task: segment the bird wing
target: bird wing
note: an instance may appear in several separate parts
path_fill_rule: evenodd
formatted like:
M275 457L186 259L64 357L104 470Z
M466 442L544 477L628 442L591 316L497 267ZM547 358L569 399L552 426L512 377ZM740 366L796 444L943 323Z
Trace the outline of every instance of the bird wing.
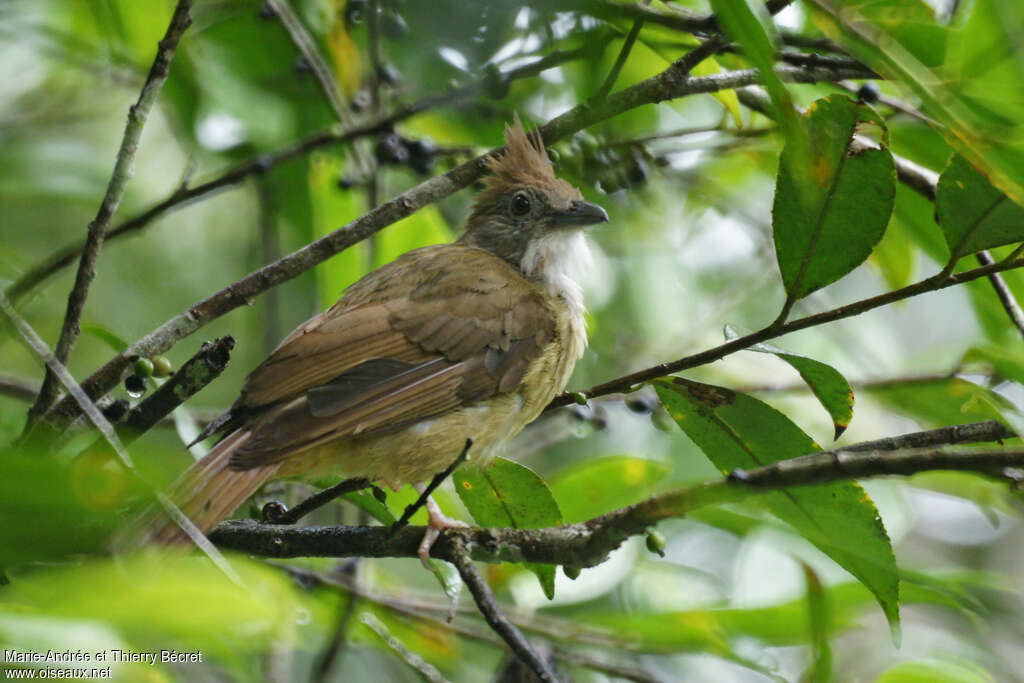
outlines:
M539 357L555 336L555 313L540 290L504 261L484 251L461 245L444 245L413 251L354 284L334 307L299 327L247 378L236 408L263 410L251 423L252 438L232 456L232 467L247 468L279 461L290 453L346 436L365 436L389 432L516 388L533 360Z

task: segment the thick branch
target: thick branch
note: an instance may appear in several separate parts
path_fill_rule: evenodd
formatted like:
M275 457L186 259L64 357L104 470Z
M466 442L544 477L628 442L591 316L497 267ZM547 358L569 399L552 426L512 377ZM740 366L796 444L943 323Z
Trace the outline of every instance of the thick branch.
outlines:
M90 224L73 287L70 293L60 336L55 349L55 357L60 364L66 364L69 354L80 333L79 324L91 283L95 276L95 266L108 228L133 172L134 159L146 120L168 75L171 61L181 36L190 25L192 0L179 0L166 33L159 43L157 53L137 102L130 107L124 134L117 156L113 172L97 214ZM59 391L59 382L49 366L37 400L29 412L29 425L49 408Z
M484 162L486 157L499 151L495 150L463 164L440 176L434 177L382 204L362 217L266 266L199 302L137 341L89 377L82 385L90 395L97 396L112 388L135 359L160 353L211 321L248 302L255 296L310 269L321 262L421 208L453 194L481 177L486 169ZM540 128L545 142L550 144L595 123L640 106L695 94L714 92L753 84L761 80L757 70L749 69L696 77L691 76L677 63L658 75L611 95L597 106L580 105L559 116ZM854 76L848 70L806 69L784 66L776 70L783 79L798 82L812 82L871 77L861 72ZM77 413L73 402L64 400L52 411L51 416L72 417Z
M588 567L598 564L626 539L665 519L681 517L700 507L739 500L750 495L752 487L762 491L885 475L909 475L924 471L953 470L985 473L1024 466L1024 449L958 451L916 449L903 451L825 452L796 458L754 470L733 472L733 476L663 494L582 523L542 529L491 529L446 530L430 550L433 557L455 562L458 544L466 543L472 559L488 562L534 562ZM406 527L391 535L389 527L279 527L246 520L220 523L209 537L220 547L270 557L415 557L425 527Z

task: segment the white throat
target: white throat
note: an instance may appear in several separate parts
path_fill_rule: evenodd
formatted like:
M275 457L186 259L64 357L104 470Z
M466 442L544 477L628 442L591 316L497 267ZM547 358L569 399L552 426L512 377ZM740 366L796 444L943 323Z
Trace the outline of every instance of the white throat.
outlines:
M537 282L550 294L564 300L571 312L582 320L584 309L582 289L577 280L592 263L591 251L582 230L556 230L530 242L523 256L520 266L523 273Z

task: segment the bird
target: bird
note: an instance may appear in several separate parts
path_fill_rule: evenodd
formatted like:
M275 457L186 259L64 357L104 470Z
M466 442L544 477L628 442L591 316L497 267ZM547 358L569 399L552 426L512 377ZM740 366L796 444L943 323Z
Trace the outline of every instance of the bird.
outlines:
M602 206L586 201L577 187L555 176L539 131L526 132L517 114L505 127L506 149L485 159L487 172L459 240L409 251L350 285L334 305L293 330L245 380L237 400L199 436L222 434L221 440L172 484L168 495L204 534L269 481L285 477L330 473L384 483L394 490L411 483L423 492L423 483L449 466L471 439L471 462L483 466L563 390L587 345L584 300L578 276L591 256L583 228L610 220ZM132 531L133 544L175 545L189 541L185 532L159 510L150 510ZM417 554L426 564L431 545L443 529L466 524L447 517L427 498L428 528Z

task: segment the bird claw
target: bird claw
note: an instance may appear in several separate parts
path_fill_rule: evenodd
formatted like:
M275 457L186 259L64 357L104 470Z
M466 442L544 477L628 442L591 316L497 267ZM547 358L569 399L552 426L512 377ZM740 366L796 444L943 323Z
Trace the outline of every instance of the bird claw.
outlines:
M467 523L449 517L443 514L439 507L432 497L428 497L425 504L428 515L428 525L427 530L418 548L417 554L425 568L430 570L430 549L443 530L450 528L468 528Z

